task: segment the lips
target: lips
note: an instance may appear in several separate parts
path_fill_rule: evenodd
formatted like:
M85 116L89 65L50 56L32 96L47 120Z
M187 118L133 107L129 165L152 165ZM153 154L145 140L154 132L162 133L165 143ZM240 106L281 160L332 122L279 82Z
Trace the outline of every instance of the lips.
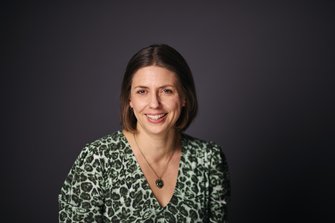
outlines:
M153 121L157 121L163 118L168 114L166 113L162 113L160 114L146 114L146 115L148 119Z

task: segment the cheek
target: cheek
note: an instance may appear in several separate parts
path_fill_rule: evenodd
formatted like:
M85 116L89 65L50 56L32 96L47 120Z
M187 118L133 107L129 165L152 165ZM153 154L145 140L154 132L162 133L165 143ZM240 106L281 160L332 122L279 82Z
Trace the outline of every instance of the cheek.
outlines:
M135 98L133 98L129 103L130 105L133 109L138 111L143 109L144 108L146 103L145 102L144 100L138 100Z
M183 105L183 101L177 100L172 100L174 101L170 101L169 105L168 105L171 110L180 111L182 109Z

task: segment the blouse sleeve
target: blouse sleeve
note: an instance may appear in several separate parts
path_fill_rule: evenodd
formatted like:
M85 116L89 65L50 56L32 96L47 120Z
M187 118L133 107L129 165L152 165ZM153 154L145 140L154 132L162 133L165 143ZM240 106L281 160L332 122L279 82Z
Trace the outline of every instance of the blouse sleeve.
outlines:
M227 223L228 221L227 214L227 210L230 197L230 185L228 171L228 166L224 155L221 148L218 146L214 145L213 152L210 163L211 163L210 175L209 177L210 181L209 190L209 222L222 223Z
M101 163L97 149L91 146L86 146L82 151L72 167L65 181L58 199L59 203L59 223L76 222L102 222L102 217L103 193L102 184L103 180Z

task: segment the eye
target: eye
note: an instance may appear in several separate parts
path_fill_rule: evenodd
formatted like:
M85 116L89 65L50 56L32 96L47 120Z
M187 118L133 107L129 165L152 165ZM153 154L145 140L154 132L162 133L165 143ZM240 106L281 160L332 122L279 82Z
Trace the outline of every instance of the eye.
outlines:
M136 93L142 95L146 93L146 90L142 89L140 89L136 91Z
M168 94L173 94L173 90L168 88L164 88L166 89L163 89L163 93Z

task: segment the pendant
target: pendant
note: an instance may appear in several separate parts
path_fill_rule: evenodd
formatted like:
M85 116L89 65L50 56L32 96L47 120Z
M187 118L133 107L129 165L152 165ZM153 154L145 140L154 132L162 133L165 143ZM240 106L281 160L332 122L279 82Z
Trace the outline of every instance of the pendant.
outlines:
M163 188L164 184L163 180L159 178L159 180L158 178L155 182L156 186L160 189Z

